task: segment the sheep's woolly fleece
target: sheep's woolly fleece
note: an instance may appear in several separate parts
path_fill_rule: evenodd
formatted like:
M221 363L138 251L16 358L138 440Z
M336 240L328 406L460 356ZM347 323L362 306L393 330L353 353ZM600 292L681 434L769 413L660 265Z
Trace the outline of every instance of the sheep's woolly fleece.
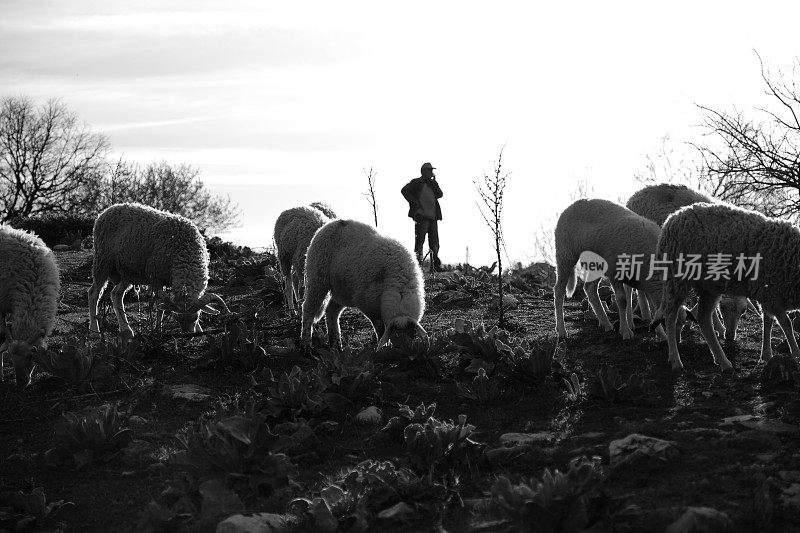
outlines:
M374 323L379 319L387 326L393 322L398 327L407 327L406 318L419 322L425 310L424 282L421 270L412 253L397 240L381 235L372 226L353 220L335 220L322 227L313 238L309 247L306 265L306 297L303 304L303 335L310 337L310 325L320 319L326 308L326 298L330 290L330 299L335 305L358 308Z
M0 224L0 312L12 314L11 333L16 340L25 341L44 331L45 336L39 345L46 346L46 337L52 334L60 291L59 271L53 253L38 236Z
M617 276L618 258L623 254L643 254L640 280L648 276L652 255L655 251L660 229L654 222L637 214L623 206L613 202L601 199L581 199L570 205L560 216L556 226L555 233L557 273L557 284L566 283L567 295L571 295L574 291L576 283L574 267L583 251L591 251L603 257L608 264L607 276L611 278ZM642 289L658 302L662 295L660 279L646 281L626 280L631 286Z
M274 228L274 238L277 250L277 255L282 274L288 278L293 267L299 277L303 277L306 252L316 231L331 220L324 213L315 207L303 206L285 210L279 215Z
M761 256L757 279L731 280L698 280L694 281L671 278L670 283L691 284L711 293L747 296L758 300L767 311L775 309L792 310L800 307L800 228L786 221L766 217L759 213L720 203L711 204L701 203L685 207L670 216L664 224L658 244L658 255L667 254L668 259L675 261L680 254L701 254L704 259L710 254L731 254L734 265L739 254L749 257Z
M94 269L96 283L102 283L106 278L118 283L122 279L132 284L145 284L156 288L171 286L176 296L183 295L184 287L188 301L199 298L206 290L209 277L208 270L209 256L205 242L197 227L187 218L135 203L123 203L109 207L98 216L94 226Z
M698 191L689 188L683 185L663 184L646 186L631 196L626 205L628 209L640 215L653 221L661 227L669 215L685 206L700 202L711 203L715 202L712 198Z

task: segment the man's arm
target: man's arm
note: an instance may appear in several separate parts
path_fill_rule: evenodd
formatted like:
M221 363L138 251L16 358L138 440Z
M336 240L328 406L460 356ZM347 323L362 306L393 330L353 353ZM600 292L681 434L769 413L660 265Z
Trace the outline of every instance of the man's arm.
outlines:
M414 179L408 183L401 189L401 193L406 200L413 206L417 206L418 202L417 198L413 194L412 190L414 187Z
M432 188L436 198L442 198L443 194L443 193L440 188L437 181L433 179L429 182Z

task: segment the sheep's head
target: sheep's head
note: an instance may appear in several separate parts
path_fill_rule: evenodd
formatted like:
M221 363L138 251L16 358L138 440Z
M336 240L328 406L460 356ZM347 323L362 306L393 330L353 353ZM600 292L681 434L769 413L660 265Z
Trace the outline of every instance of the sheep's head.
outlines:
M7 336L6 341L0 348L0 353L5 349L7 349L12 361L15 372L17 386L21 389L29 385L35 365L35 357L39 351L43 350L42 341L44 337L44 331L33 335L28 340L15 340L6 332Z
M198 298L194 298L188 297L185 293L176 295L168 295L163 292L159 295L162 301L159 305L159 309L168 312L175 313L176 319L180 327L182 332L186 333L202 331L199 321L201 313L214 314L220 314L220 310L212 306L212 304L217 304L227 313L231 312L221 297L214 293L206 293Z
M735 341L740 318L748 309L758 315L759 311L755 307L753 303L747 298L743 296L723 296L720 301L719 306L722 317L722 321L725 328L725 340L730 342Z
M393 337L404 336L412 339L417 333L421 336L427 336L427 332L421 326L416 319L408 316L400 316L392 319L386 324L386 328L377 345L377 349L381 348L390 341Z

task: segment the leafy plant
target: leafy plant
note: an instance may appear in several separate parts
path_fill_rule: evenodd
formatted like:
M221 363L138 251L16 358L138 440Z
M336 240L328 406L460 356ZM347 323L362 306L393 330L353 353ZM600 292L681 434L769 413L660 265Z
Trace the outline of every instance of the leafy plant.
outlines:
M403 431L408 425L413 423L420 424L426 423L433 415L436 409L436 403L432 403L426 406L423 402L414 409L404 404L399 404L399 414L389 419L385 427L381 429L381 434L388 437L394 441L399 441L403 439Z
M629 377L628 380L624 380L618 370L612 366L603 366L596 374L596 379L590 387L589 391L590 395L612 403L635 400L643 395L645 391L645 381L639 376L634 374Z
M67 412L62 414L62 419L56 424L55 431L56 446L48 451L46 455L48 462L57 463L69 457L73 459L77 468L79 469L109 454L113 454L128 444L132 439L131 429L124 427L125 420L119 413L115 405L106 404L96 408L87 408L82 413Z
M28 494L21 491L0 493L0 531L22 531L34 524L38 524L56 514L61 508L74 505L74 503L61 500L54 502L47 503L43 487L36 487Z
M89 380L94 364L95 358L102 350L88 346L85 340L77 337L66 338L65 344L55 353L49 350L35 355L35 362L40 365L50 374L61 379L67 383L80 389Z
M585 395L584 391L577 375L573 372L571 375L569 380L562 378L562 380L566 388L565 397L569 402L576 403L580 401Z
M503 395L503 391L502 384L495 378L490 378L484 369L480 368L477 375L473 378L471 386L461 383L457 383L459 394L463 397L481 403L485 403L493 401L499 398Z
M358 352L352 352L349 347L340 352L334 349L326 349L322 348L318 350L320 357L315 371L323 387L322 396L331 404L332 395L340 396L352 402L358 401L371 403L378 399L382 396L382 384L375 376L374 365L371 360L373 349L364 349Z
M321 394L326 385L321 382L317 373L303 370L298 366L294 366L288 373L284 372L276 379L270 369L266 369L261 373L262 384L254 382L254 386L266 397L265 411L270 416L275 418L292 417L303 415L314 416L319 414L328 407L324 398Z
M489 374L494 370L494 366L500 359L503 353L512 350L509 346L510 342L507 332L494 327L487 332L482 324L475 326L470 321L458 317L449 333L450 340L457 346L462 362L467 364L465 371L469 373L477 373L482 366Z
M275 434L266 422L266 416L251 409L247 414L236 409L231 413L219 408L211 417L201 416L191 430L176 436L185 450L174 459L180 464L184 464L202 472L223 477L228 485L246 487L255 492L268 495L276 489L287 485L290 479L295 473L295 468L284 452L295 447L314 433L307 425L296 426L291 433L283 435Z
M406 450L412 465L421 471L426 472L431 480L435 467L446 468L465 461L477 450L479 444L470 438L476 426L466 423L466 415L459 415L458 424L451 421L442 421L432 417L424 423L411 423L404 430L404 438Z
M207 356L205 364L216 363L228 364L240 367L246 371L251 371L255 369L258 363L266 358L266 352L260 343L260 336L254 324L250 329L242 319L236 319L226 324L226 331L220 335L209 339Z
M447 334L439 333L434 333L425 337L417 336L413 337L400 336L392 341L392 345L381 351L383 356L382 361L389 362L407 364L422 370L425 375L431 378L436 378L442 374L443 364L441 356L454 348Z
M427 506L432 504L439 507L439 514L448 495L446 488L439 483L430 483L420 478L408 469L398 468L390 461L381 462L372 460L367 460L333 480L314 498L298 498L292 501L289 506L290 511L299 516L308 530L321 531L376 529L377 524L372 523L379 512L401 502L414 505L414 509L422 511Z
M532 479L515 486L506 476L500 476L491 488L492 501L499 509L505 519L504 525L515 531L555 532L570 531L579 531L591 525L596 518L593 514L592 502L599 497L598 490L604 479L599 457L579 457L570 461L567 473L545 469L541 481Z
M553 348L546 343L538 343L532 347L526 342L512 348L498 340L498 348L501 355L496 370L509 380L528 385L541 383L551 375L554 358Z

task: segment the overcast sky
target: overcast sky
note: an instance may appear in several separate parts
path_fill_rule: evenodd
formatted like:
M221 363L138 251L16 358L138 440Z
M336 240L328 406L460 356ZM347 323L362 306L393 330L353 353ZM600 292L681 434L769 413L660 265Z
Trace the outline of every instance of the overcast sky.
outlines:
M632 175L643 168L646 156L658 151L665 134L677 140L700 140L698 103L720 109L752 109L764 102L755 48L770 68L790 67L797 49L796 26L800 10L794 3L674 2L526 2L312 2L145 2L0 0L0 96L27 95L40 102L57 96L95 128L108 134L116 155L143 162L163 159L194 164L213 191L229 195L243 208L242 226L228 236L244 245L269 246L274 222L281 210L322 199L345 217L371 221L371 208L362 194L367 186L362 168L376 169L380 228L413 248L413 226L399 190L427 160L434 164L442 190L441 256L447 262L462 262L468 245L473 263L490 263L491 238L477 210L473 180L490 171L502 146L509 172L505 216L508 255L515 261L535 258L534 231L569 204L568 195L578 181L587 180L597 196L624 200L638 187Z

